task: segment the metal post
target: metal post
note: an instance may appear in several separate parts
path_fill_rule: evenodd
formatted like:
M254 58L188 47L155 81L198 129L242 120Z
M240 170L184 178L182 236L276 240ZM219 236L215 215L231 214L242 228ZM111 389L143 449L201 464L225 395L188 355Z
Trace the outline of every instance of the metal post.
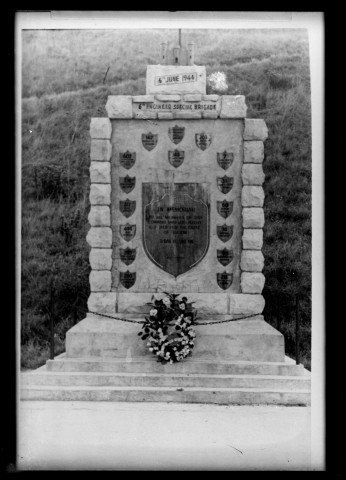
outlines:
M299 347L300 343L300 333L299 329L300 325L300 320L299 301L299 296L297 293L296 298L296 304L295 333L295 342L296 360L296 364L300 364L300 351Z

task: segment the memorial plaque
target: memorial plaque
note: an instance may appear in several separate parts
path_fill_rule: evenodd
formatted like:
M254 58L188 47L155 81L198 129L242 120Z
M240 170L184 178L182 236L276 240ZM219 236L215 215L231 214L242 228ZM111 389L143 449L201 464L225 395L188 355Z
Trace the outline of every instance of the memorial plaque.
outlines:
M126 249L120 248L120 257L121 261L127 265L128 265L132 264L136 257L136 249L132 249L128 247L124 248Z
M184 159L184 151L180 151L176 149L173 151L169 151L168 154L169 163L174 167L176 168L180 166L183 163Z
M142 183L143 225L143 246L148 257L158 267L176 277L188 271L197 265L205 256L209 248L210 228L209 184L205 183Z
M233 275L232 273L228 273L225 272L221 273L217 273L217 282L220 288L221 288L224 290L228 289L231 285L233 281Z
M217 185L220 191L224 194L226 194L232 189L234 181L233 177L229 177L225 175L222 177L217 177Z
M130 193L134 188L136 183L136 179L135 177L131 177L128 175L124 176L126 177L120 177L119 180L120 186L125 193Z
M233 250L232 250L225 248L223 249L217 249L217 258L220 263L224 266L227 266L232 260L234 255L233 254Z
M119 272L120 283L127 289L131 288L135 283L136 281L136 272L131 272L128 270L125 272Z
M180 143L184 137L185 131L185 127L181 127L177 125L175 125L175 126L168 129L168 135L172 142L176 144Z
M119 208L121 213L126 217L130 217L134 212L136 207L136 201L132 201L128 199L124 200L126 201L121 201L119 202L120 204Z
M234 155L233 152L229 152L225 151L221 153L217 153L217 161L219 165L222 169L227 170L232 164L234 159Z
M224 218L227 218L232 213L233 209L233 202L230 202L225 200L223 201L217 201L217 210L220 215Z
M158 139L158 134L153 134L150 132L147 134L142 134L141 139L142 137L142 143L144 147L145 148L149 151L153 150L156 147Z
M120 165L126 169L128 169L132 168L135 163L136 159L136 154L135 152L131 152L127 151L123 153L118 154L120 155L119 156Z
M132 225L128 223L124 225L120 225L120 234L122 238L126 241L130 241L135 237L136 229L136 225Z
M226 242L231 239L231 238L233 234L233 225L231 226L224 224L225 225L217 226L217 234L219 239L225 243Z
M204 151L205 150L210 146L212 140L212 136L203 132L201 133L199 133L195 134L195 140L197 147Z

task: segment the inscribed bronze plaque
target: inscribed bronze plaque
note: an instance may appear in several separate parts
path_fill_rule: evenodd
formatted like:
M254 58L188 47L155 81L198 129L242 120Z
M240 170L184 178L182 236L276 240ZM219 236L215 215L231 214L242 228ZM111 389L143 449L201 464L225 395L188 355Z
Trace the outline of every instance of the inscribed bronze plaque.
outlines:
M217 153L217 161L219 165L222 169L227 170L233 162L234 158L234 156L233 152L229 152L225 151L221 153Z
M226 218L232 213L233 209L233 202L229 202L225 200L223 201L217 201L217 210L220 215L225 218Z
M127 289L131 288L135 283L136 279L136 272L131 272L128 270L125 272L119 272L120 283Z
M169 163L176 168L180 166L183 163L184 159L184 151L180 151L177 149L173 150L175 151L168 151L168 155Z
M128 199L127 198L124 202L120 200L119 204L120 203L119 207L120 211L125 217L129 217L134 213L136 206L136 201L132 201Z
M231 285L233 281L233 275L232 273L228 273L225 272L221 273L217 273L217 282L220 288L221 288L224 290L228 289Z
M128 223L124 225L120 225L120 234L125 241L130 241L134 238L136 231L136 225L132 225Z
M158 134L153 134L150 132L147 134L142 134L142 143L144 147L145 148L149 151L153 150L156 147L158 139Z
M148 257L158 267L176 277L188 271L197 265L205 256L209 248L210 226L209 184L205 183L142 183L143 224L143 246Z
M227 194L232 188L233 187L234 179L233 177L229 177L225 175L222 177L217 177L217 185L219 189L223 194Z
M220 263L224 266L226 266L232 261L233 257L233 250L232 250L225 248L223 249L217 249L217 258Z
M128 265L132 264L136 257L136 249L132 249L128 247L124 248L126 249L120 248L120 257L121 261L127 265Z
M217 226L217 234L219 239L224 243L231 239L231 238L233 234L233 225L231 226L225 224L223 225Z
M175 126L168 129L168 135L172 142L176 144L180 143L184 137L185 131L185 127L181 127L177 125L175 125Z
M126 177L119 177L119 181L121 189L126 193L130 193L134 188L136 183L136 179L135 177L131 177L128 175L124 176Z
M205 150L210 146L212 140L212 136L203 132L201 133L199 133L195 134L195 140L197 147L204 151Z
M126 169L130 169L135 164L136 158L136 153L134 152L130 152L127 150L126 152L122 153L119 154L119 157L120 165Z

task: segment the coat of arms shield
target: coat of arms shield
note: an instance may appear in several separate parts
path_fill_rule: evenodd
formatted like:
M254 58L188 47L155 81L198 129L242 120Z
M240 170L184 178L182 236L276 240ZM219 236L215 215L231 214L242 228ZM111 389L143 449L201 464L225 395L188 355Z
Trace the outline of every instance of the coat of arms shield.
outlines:
M197 147L201 149L203 151L207 149L210 145L212 140L212 138L211 134L208 134L204 132L200 132L202 133L196 133L195 136L195 140Z
M220 240L225 243L226 242L232 238L233 232L233 225L229 225L223 224L225 225L218 225L217 228L217 235Z
M120 283L127 289L131 288L135 283L136 281L136 272L131 272L128 270L125 272L119 272L119 275Z
M222 273L217 273L217 282L218 286L224 290L228 289L231 285L233 281L233 274L231 273L224 272Z
M184 127L176 125L175 126L168 129L168 135L171 141L175 144L177 144L181 142L184 137L185 131L185 127Z
M131 241L135 237L136 231L136 225L132 225L128 223L124 225L120 225L120 234L122 238L126 241Z
M145 149L146 149L149 151L153 150L156 146L158 141L158 134L153 134L150 132L147 134L142 134L141 139L142 137L142 143Z

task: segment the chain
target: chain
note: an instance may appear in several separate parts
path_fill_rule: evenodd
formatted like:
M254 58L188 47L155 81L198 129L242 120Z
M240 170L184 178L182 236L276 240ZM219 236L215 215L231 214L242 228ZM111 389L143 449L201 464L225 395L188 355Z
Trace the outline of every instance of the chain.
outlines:
M230 322L232 321L236 321L253 317L261 314L259 313L257 314L251 314L244 316L225 320L206 322L198 322L192 325L195 325L193 326L206 325L217 324ZM90 312L90 313L115 320L118 320L131 323L143 324L146 322L144 321L140 321L122 318L91 311Z

